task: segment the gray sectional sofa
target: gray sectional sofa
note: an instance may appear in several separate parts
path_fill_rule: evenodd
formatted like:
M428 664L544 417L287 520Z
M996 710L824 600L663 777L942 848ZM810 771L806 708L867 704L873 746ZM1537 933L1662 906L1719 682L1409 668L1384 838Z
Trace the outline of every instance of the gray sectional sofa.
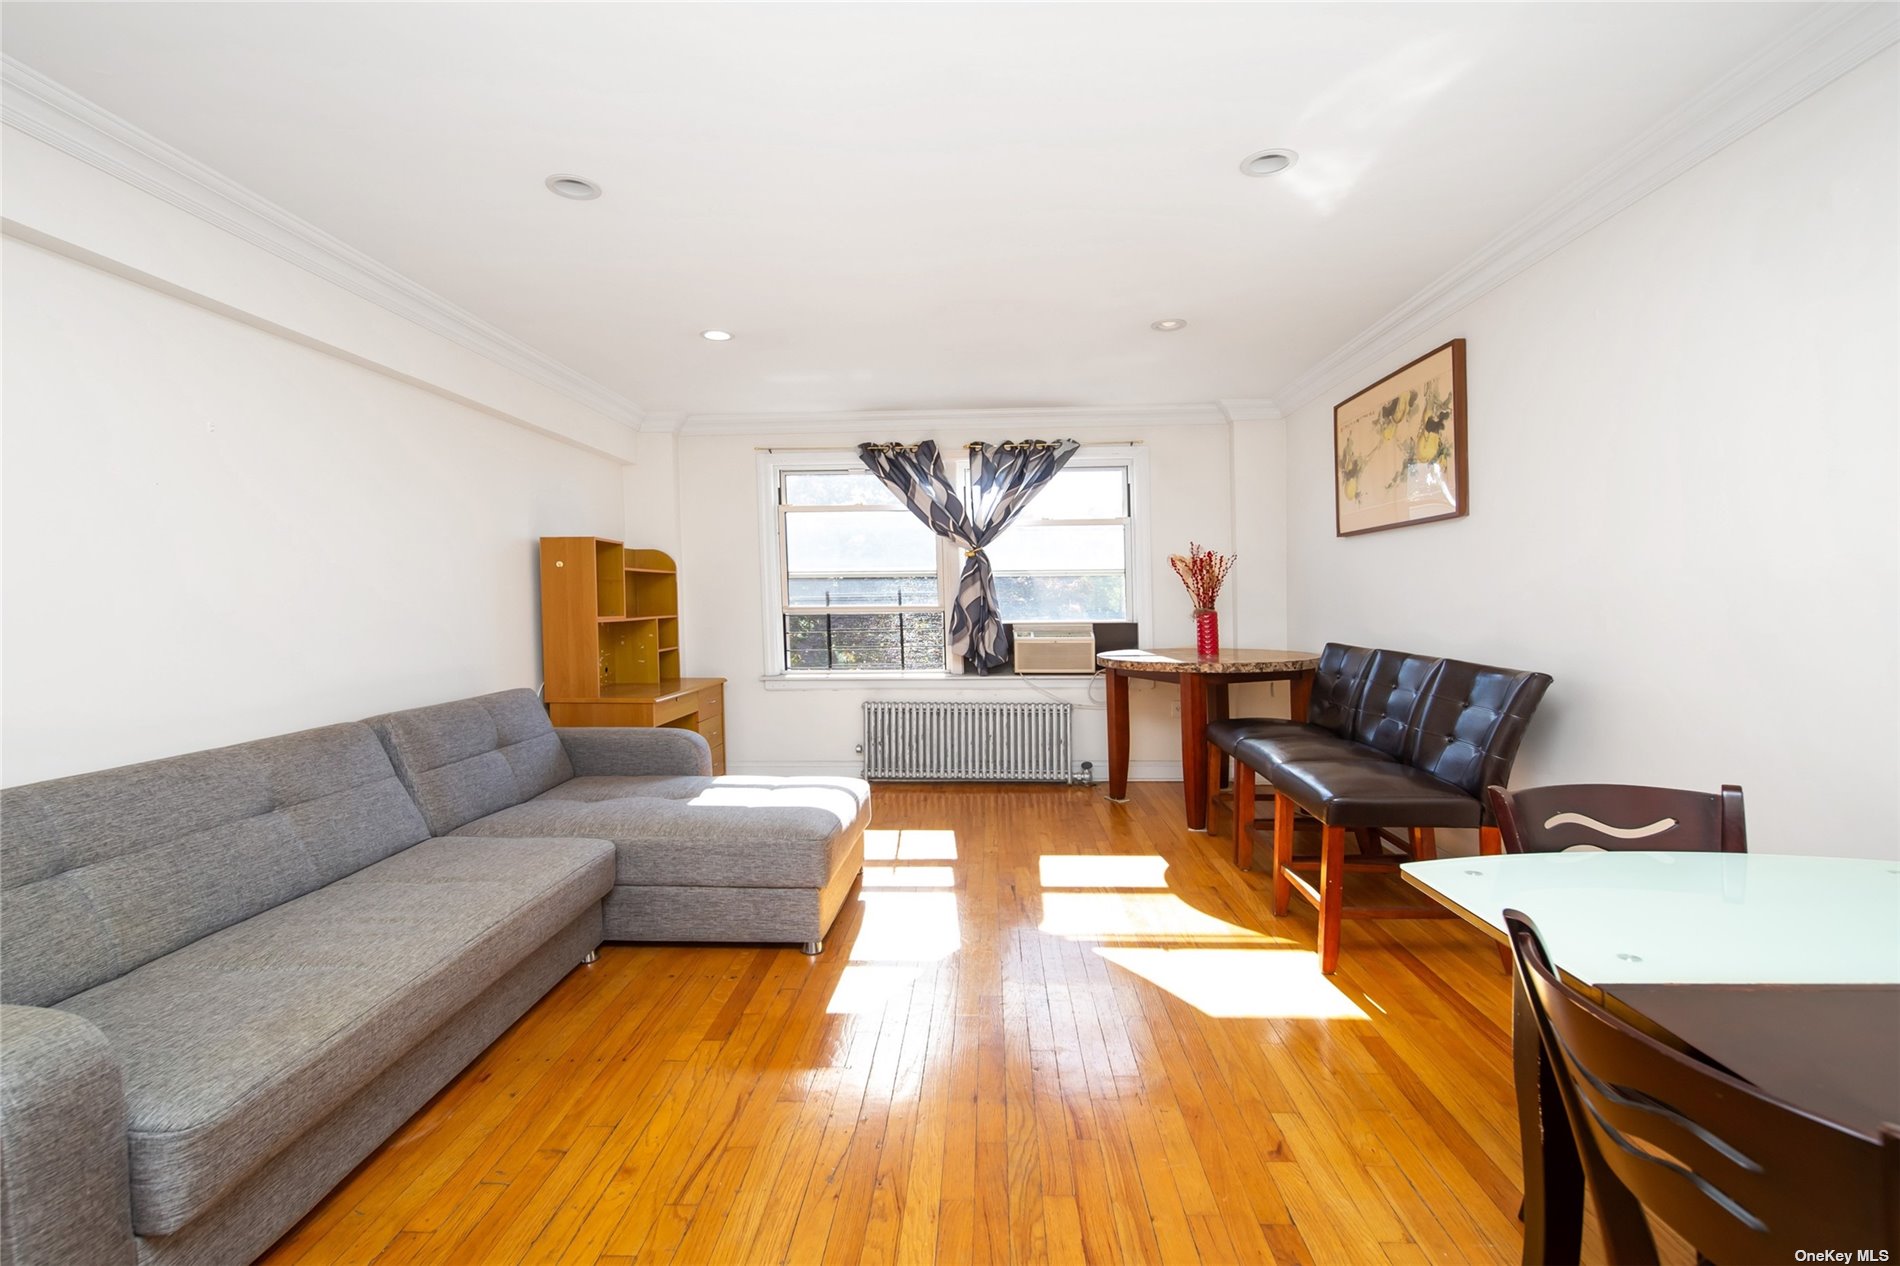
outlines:
M0 1263L238 1263L258 1255L605 938L609 939L795 941L816 947L861 867L869 788L855 780L711 778L704 740L677 730L553 730L533 693L517 691L0 792Z
M870 787L859 779L711 775L710 749L700 735L681 729L554 729L535 694L523 689L370 719L435 835L588 837L611 840L616 845L616 879L604 909L606 940L798 942L815 954L863 865L863 833L870 815Z

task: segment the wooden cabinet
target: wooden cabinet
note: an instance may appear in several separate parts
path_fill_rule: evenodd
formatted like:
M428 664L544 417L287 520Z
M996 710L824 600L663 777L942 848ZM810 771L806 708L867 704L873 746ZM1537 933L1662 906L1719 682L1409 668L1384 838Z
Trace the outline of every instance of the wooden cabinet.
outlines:
M662 551L625 548L621 542L589 537L546 537L541 540L540 570L545 697L555 726L673 726L701 733L711 745L715 773L724 773L723 678L681 678L677 572L673 560Z

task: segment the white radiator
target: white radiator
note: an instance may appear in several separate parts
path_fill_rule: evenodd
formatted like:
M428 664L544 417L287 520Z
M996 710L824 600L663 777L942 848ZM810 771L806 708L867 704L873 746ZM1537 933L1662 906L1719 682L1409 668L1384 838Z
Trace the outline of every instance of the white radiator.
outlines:
M872 780L921 781L1071 782L1072 706L1067 703L1028 703L872 701L864 703L864 777Z

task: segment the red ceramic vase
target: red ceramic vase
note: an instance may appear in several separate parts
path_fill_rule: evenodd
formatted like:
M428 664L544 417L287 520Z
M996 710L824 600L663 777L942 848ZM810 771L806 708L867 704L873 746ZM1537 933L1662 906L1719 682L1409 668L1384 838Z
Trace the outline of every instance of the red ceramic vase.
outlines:
M1219 638L1218 613L1212 609L1195 609L1194 614L1196 629L1196 648L1198 656L1203 659L1217 659L1220 651Z

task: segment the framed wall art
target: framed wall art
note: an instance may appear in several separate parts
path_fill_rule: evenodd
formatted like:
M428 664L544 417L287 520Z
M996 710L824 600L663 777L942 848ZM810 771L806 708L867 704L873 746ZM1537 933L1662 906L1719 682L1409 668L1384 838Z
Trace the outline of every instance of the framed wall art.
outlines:
M1337 536L1348 536L1464 516L1468 511L1466 436L1465 340L1457 338L1425 354L1335 407L1334 464Z

